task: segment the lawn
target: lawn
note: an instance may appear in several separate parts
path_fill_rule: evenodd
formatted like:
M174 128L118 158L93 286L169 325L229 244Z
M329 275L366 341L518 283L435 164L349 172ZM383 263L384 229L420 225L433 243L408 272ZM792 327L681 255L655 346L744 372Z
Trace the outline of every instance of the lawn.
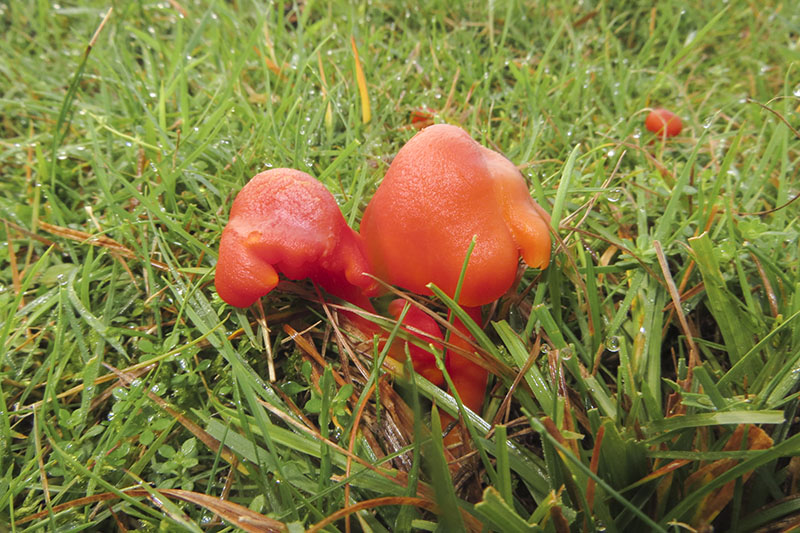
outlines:
M800 8L793 2L611 2L433 1L415 4L383 0L270 2L182 0L99 3L4 0L0 4L0 234L0 532L11 531L640 531L792 531L800 529L800 188ZM553 256L547 269L521 269L513 287L472 323L473 359L491 371L481 408L466 412L460 401L387 356L382 342L357 335L338 301L307 281L288 281L247 309L222 302L213 285L220 238L235 195L255 173L285 166L308 172L331 190L348 224L357 231L365 209L398 150L427 123L452 123L513 162L525 178L532 197L552 215ZM684 121L681 133L671 138L647 131L644 120L652 108L668 108ZM460 308L445 293L423 296L399 292L446 323ZM461 415L448 429L468 434L464 447L442 438L440 418ZM392 338L402 335L394 322L378 319ZM374 300L384 311L391 295Z

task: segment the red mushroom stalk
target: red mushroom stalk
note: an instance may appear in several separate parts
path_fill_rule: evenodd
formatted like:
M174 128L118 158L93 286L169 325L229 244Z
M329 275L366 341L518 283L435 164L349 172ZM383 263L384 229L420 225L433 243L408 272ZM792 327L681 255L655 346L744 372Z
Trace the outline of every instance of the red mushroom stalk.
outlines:
M435 349L442 350L443 337L441 330L435 320L417 307L410 306L403 319L403 330L415 336L428 344L432 344ZM415 371L432 383L441 386L444 382L444 376L437 366L435 357L431 352L427 351L412 343L399 344L400 349L407 347L412 360ZM390 303L388 311L395 319L399 319L406 303L405 299L395 299ZM417 335L410 328L420 331L425 335ZM404 358L393 357L402 361Z

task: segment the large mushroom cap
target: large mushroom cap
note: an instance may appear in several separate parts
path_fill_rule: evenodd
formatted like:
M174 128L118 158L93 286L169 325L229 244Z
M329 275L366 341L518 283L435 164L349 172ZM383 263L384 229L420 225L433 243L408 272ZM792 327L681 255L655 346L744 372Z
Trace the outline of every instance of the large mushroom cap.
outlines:
M481 146L460 128L448 125L433 125L419 132L399 151L366 210L360 227L369 259L377 275L387 281L418 293L430 293L426 286L432 282L453 297L471 240L476 236L476 244L470 258L459 302L467 306L477 306L496 300L509 289L514 280L520 254L530 266L545 268L550 260L550 240L546 216L530 197L525 180L513 164L501 155Z
M369 271L360 236L347 225L334 198L321 183L306 173L289 168L277 168L255 175L238 194L232 206L229 221L222 234L215 278L215 283L219 296L231 305L242 307L249 306L276 286L279 272L293 280L309 278L315 281L332 294L347 299L372 286L372 280L362 274Z

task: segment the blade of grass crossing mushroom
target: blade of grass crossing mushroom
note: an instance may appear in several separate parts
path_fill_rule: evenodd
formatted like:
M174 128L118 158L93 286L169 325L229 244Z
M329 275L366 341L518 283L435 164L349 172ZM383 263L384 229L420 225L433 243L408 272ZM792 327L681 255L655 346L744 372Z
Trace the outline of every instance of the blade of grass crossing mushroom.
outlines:
M455 417L459 416L459 408L455 398L439 387L418 375L415 376L418 389L427 398L437 403L441 410ZM490 431L492 425L469 409L465 409L463 415L469 419L476 429L484 435ZM401 364L391 359L387 359L383 365L396 377L401 377L405 375L402 369Z
M434 293L437 298L441 300L452 314L462 322L469 332L475 339L479 346L498 360L503 360L496 346L483 331L461 307L461 306L435 285L430 284L426 286Z
M356 79L360 96L362 116L362 123L367 124L371 118L371 112L368 92L367 89L366 79L362 68L360 59L354 37L351 36L350 42L354 56L354 62L356 74Z
M451 319L454 313L476 339L478 338L473 331L478 332L485 337L487 342L493 349L493 355L497 352L497 348L485 335L482 330L457 303L464 280L469 261L477 241L474 235L466 253L453 298L450 302L444 301L450 310ZM478 440L478 435L469 418L463 417L464 423L479 454L493 484L497 483L496 473L484 448ZM462 402L459 394L447 370L443 360L437 360L437 364L442 372L450 390L458 405L459 413L464 413L466 409ZM447 296L432 283L427 286L438 296ZM445 342L449 341L451 331L448 329L445 334ZM432 427L439 427L438 423Z

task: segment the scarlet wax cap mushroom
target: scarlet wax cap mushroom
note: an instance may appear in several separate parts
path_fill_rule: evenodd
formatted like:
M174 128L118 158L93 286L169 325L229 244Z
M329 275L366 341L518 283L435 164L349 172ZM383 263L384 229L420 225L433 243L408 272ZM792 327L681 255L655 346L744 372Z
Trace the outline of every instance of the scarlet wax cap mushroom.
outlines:
M370 271L363 250L362 238L348 226L333 196L319 181L301 171L285 168L277 168L255 175L238 194L232 205L229 221L222 234L215 278L216 291L225 302L238 307L246 307L273 289L278 282L278 272L293 280L311 278L331 294L350 300L363 291L372 289L373 281L363 274Z
M378 277L418 293L430 293L426 286L432 282L453 297L471 240L476 236L476 245L470 258L459 300L462 305L477 306L494 301L509 289L515 278L520 254L529 266L544 268L549 262L551 244L546 213L531 199L525 180L513 164L501 155L481 146L462 129L449 125L434 125L421 130L398 152L363 216L360 231L365 240L368 258Z
M661 108L656 108L651 111L646 118L645 123L645 128L659 136L673 137L679 135L683 127L681 119L669 110Z

